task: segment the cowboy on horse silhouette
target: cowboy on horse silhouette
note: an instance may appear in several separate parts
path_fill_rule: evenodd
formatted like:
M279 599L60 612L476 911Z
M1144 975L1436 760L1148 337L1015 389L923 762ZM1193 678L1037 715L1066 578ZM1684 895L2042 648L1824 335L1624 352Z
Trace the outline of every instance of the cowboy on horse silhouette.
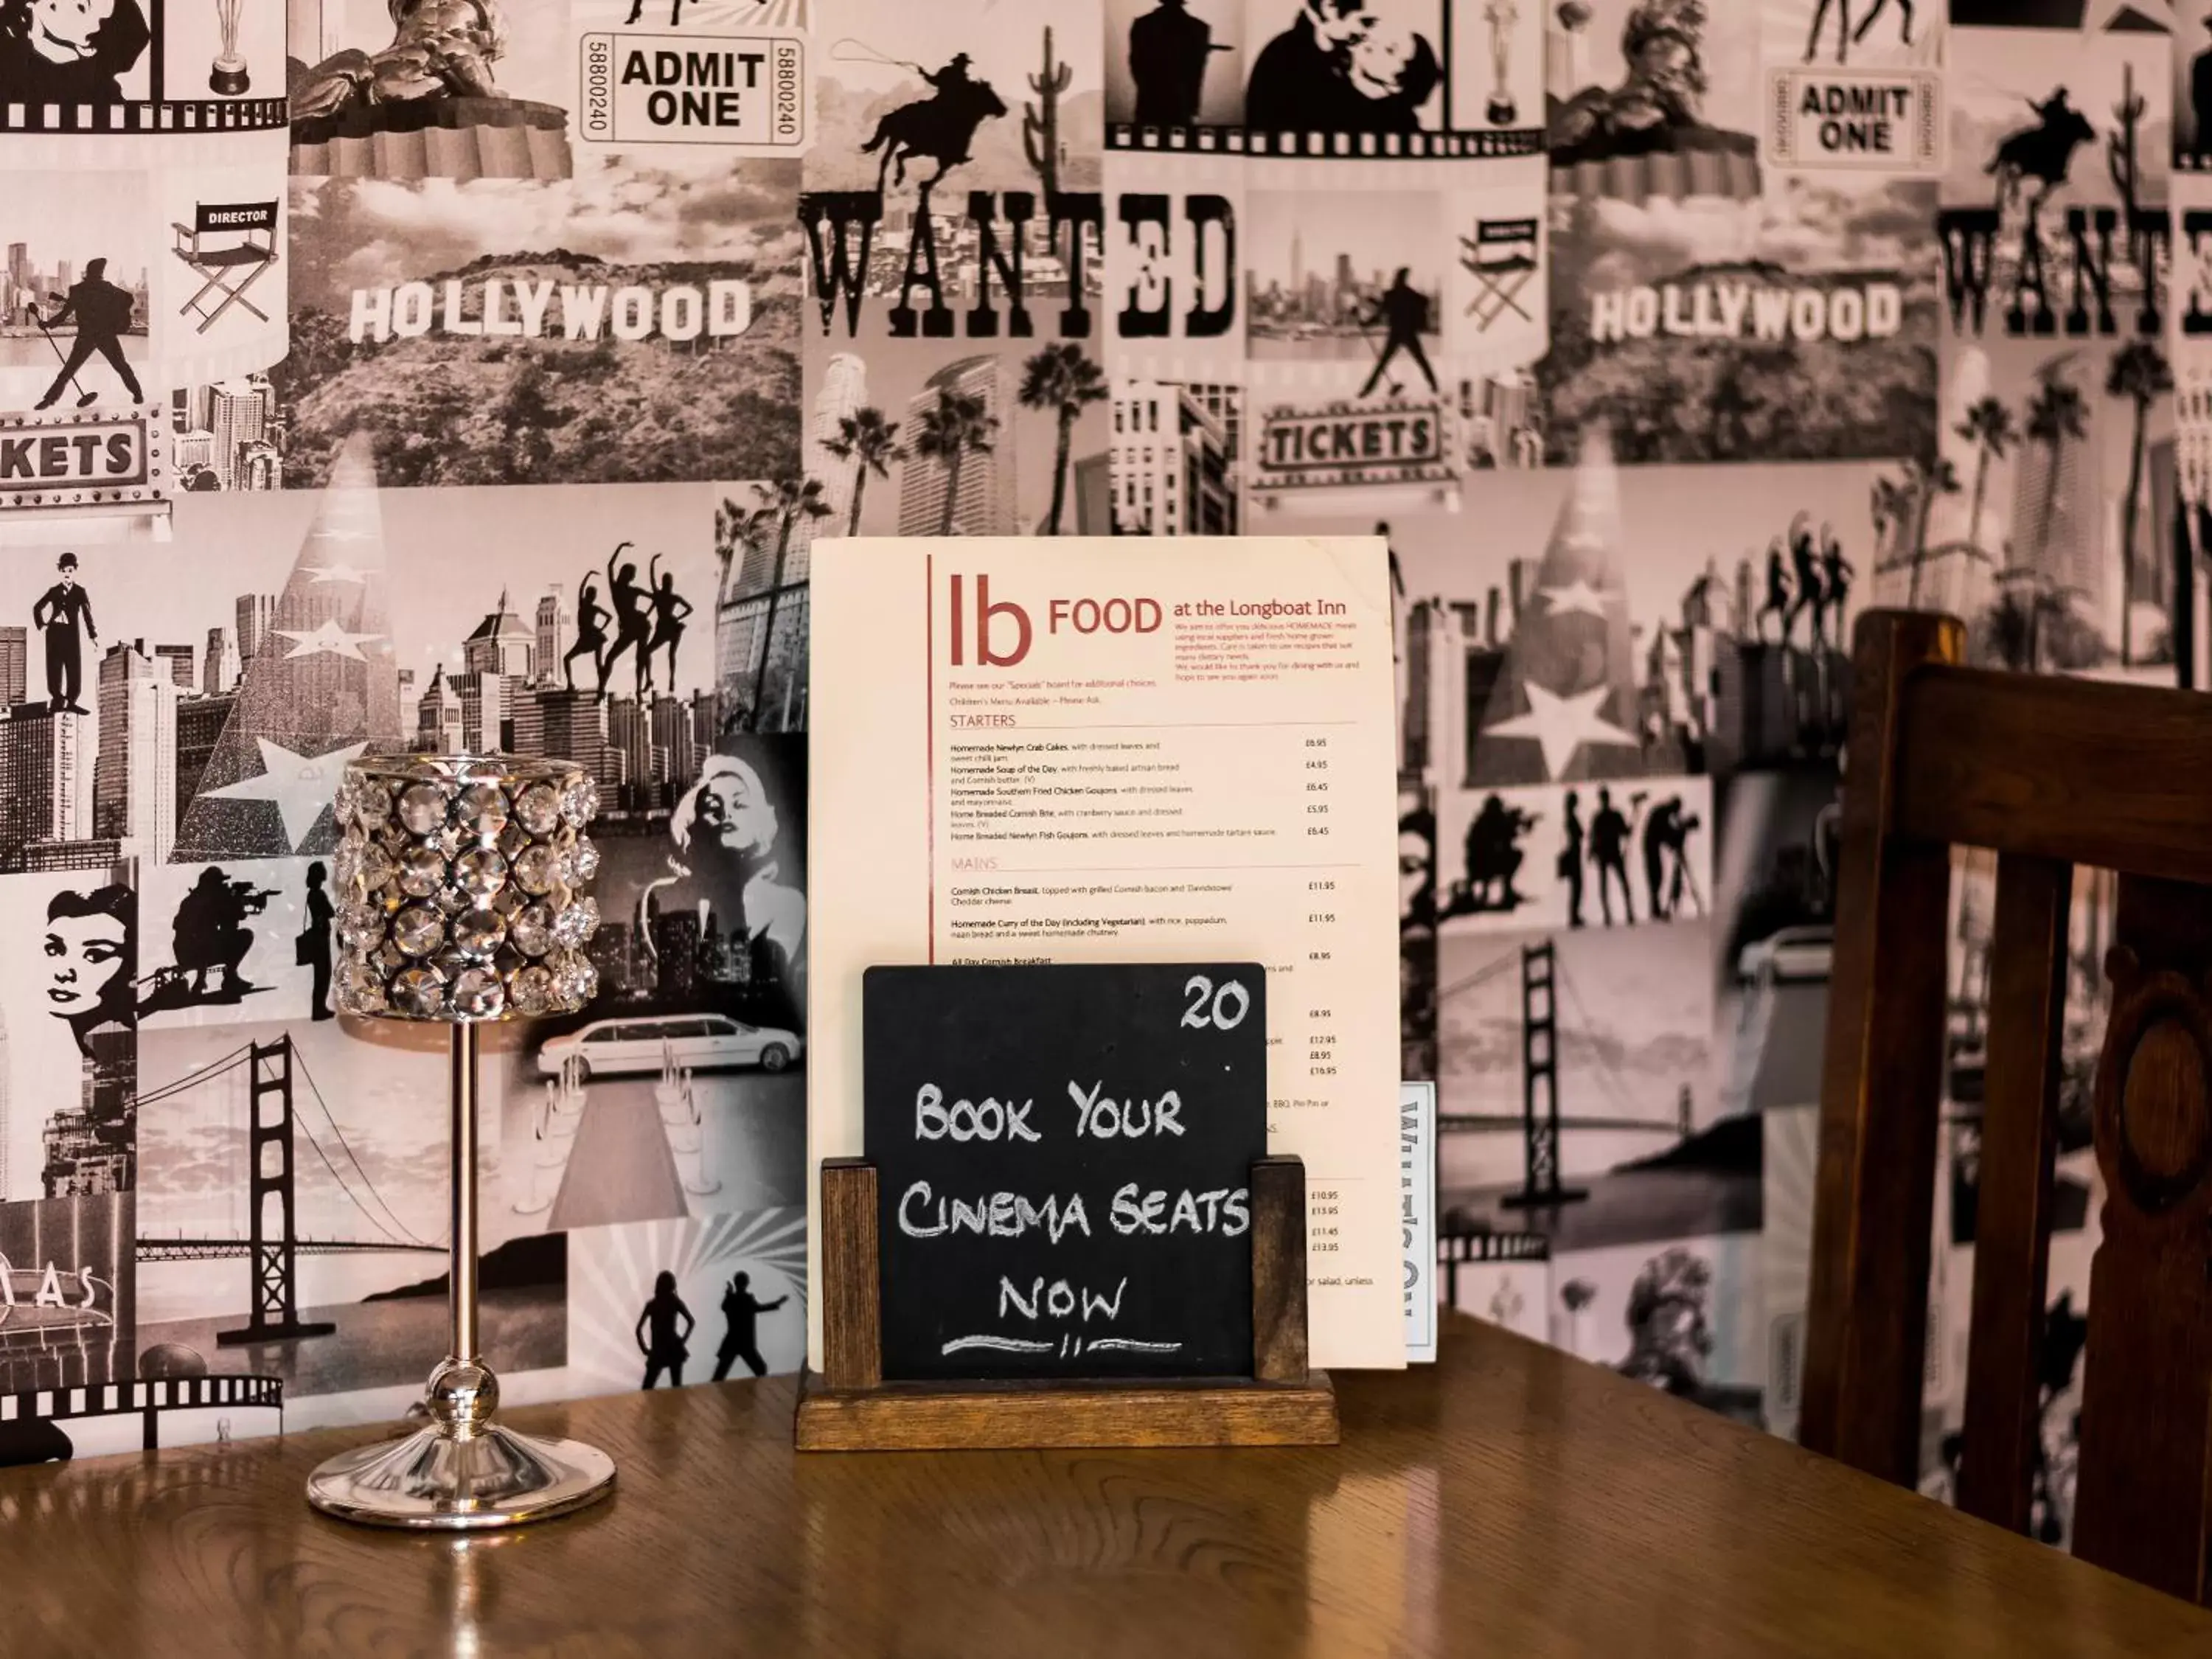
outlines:
M883 150L878 187L881 192L887 172L893 185L902 184L906 161L928 155L938 162L937 172L922 185L925 189L952 167L969 161L969 147L981 121L1006 115L1007 108L990 84L969 76L969 56L957 53L942 70L933 72L915 67L934 91L933 97L895 107L880 119L872 137L861 147L864 155Z
M2014 198L2023 178L2034 178L2042 183L2028 204L2031 214L2039 210L2051 191L2068 180L2072 153L2081 145L2094 142L2095 131L2087 119L2069 102L2068 90L2061 85L2044 101L2027 100L2039 124L2012 132L2000 143L1994 158L1984 170L1997 179L1997 208L2002 211Z

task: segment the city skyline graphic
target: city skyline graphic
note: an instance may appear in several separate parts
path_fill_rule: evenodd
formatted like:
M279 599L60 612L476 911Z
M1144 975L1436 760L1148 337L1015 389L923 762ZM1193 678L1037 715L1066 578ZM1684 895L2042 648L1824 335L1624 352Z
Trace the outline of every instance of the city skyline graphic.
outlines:
M381 592L386 575L385 541L368 440L358 435L342 457L318 503L316 516L260 638L240 641L245 676L178 832L178 854L191 858L288 855L330 851L337 842L329 807L344 764L374 744L396 746L401 739L397 667Z

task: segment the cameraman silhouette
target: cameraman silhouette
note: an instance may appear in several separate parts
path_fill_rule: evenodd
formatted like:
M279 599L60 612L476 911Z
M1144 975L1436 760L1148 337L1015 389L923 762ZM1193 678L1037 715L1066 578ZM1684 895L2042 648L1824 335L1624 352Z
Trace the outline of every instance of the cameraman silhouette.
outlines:
M241 977L239 969L254 939L254 933L244 925L246 917L262 913L276 890L255 888L246 882L231 880L221 867L210 866L180 902L173 923L174 963L179 972L192 975L191 994L209 1000L234 1000L258 987ZM220 971L221 981L212 991L208 984L210 973Z

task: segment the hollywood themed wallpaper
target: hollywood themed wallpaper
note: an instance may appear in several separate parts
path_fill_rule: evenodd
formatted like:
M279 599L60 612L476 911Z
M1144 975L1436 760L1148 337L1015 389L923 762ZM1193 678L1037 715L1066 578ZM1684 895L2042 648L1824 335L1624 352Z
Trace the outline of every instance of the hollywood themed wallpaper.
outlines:
M2201 684L2212 467L2212 36L2161 0L8 0L0 14L0 1462L401 1413L441 1349L444 1134L438 1038L331 1018L331 793L343 759L368 749L500 747L582 760L603 781L598 1001L586 1018L499 1032L486 1091L486 1330L512 1400L793 1369L803 1349L808 562L822 536L1382 532L1397 592L1404 1072L1439 1084L1443 1289L1462 1306L1782 1434L1794 1426L1850 625L1868 604L1939 607L1966 618L1976 660L2026 672ZM1990 872L1956 883L1949 1131L1925 1442L1930 1491L1956 1467L1972 1252ZM2072 1321L2085 1305L2095 1212L2084 1115L2065 1155L2074 1203L2055 1255L2045 1533L2066 1534ZM2094 1054L2106 890L2083 878L2075 1069ZM210 1376L146 1422L77 1386Z

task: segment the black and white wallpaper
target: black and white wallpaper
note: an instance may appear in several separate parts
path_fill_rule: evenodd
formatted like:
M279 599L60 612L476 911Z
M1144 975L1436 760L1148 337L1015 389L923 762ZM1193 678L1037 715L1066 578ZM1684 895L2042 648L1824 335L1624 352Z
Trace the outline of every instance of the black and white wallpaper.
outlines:
M1793 1427L1852 622L1869 604L1954 611L1984 665L2189 687L2204 683L2212 390L2212 43L2168 0L954 0L926 9L865 0L487 0L456 30L425 0L60 8L29 0L0 23L0 1394L200 1375L271 1379L164 1416L168 1439L397 1414L439 1354L444 1147L437 1047L331 1018L330 796L344 759L368 750L503 748L581 760L602 780L600 998L587 1018L500 1034L486 1093L486 1331L511 1400L793 1369L803 1349L809 566L822 536L1378 532L1389 540L1396 597L1404 1067L1439 1085L1442 1288L1455 1304L1781 1433ZM1990 877L1969 867L1957 887L1944 1202L1924 1459L1934 1492L1959 1459ZM137 1445L138 1422L98 1416L0 1421L0 1462ZM2062 1334L2086 1304L2095 1176L2083 1143L2065 1149L2075 1205L2052 1260ZM253 1213L252 1125L280 1112L294 1136L289 1176ZM2048 1535L2064 1534L2068 1355L2052 1353ZM2085 946L2071 1049L2094 1054L2101 979ZM2112 896L2085 876L2075 937L2098 942ZM289 1228L298 1246L264 1270L252 1241Z

